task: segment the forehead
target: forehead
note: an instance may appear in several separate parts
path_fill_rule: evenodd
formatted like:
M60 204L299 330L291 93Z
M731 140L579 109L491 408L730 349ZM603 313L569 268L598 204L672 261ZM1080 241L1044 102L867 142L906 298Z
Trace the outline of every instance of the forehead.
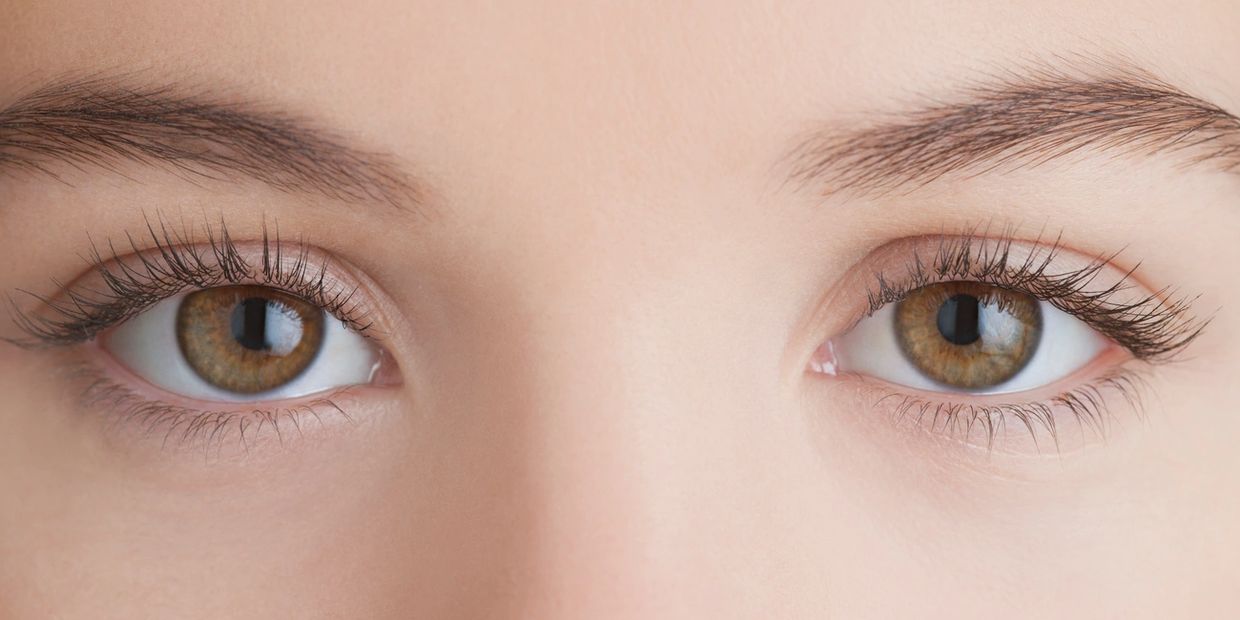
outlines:
M513 4L404 2L293 3L188 3L172 11L154 0L115 3L35 2L11 4L0 21L0 99L42 80L79 72L122 71L275 104L321 119L368 144L412 160L444 179L482 169L510 190L530 182L532 192L555 178L562 192L633 192L634 179L665 192L689 179L719 178L721 172L761 173L811 123L886 108L1025 61L1073 54L1127 58L1227 107L1240 108L1240 72L1232 65L1240 55L1240 5L1229 2L1023 2L583 3L564 1Z

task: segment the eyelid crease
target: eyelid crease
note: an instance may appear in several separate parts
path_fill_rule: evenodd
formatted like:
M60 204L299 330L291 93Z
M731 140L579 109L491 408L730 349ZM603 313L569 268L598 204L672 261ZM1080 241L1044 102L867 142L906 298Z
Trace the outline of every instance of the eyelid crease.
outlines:
M1081 266L1061 271L1055 269L1060 254L1066 250L1060 234L1048 245L1040 237L1030 242L1020 242L1007 232L994 238L969 230L958 234L941 236L932 256L927 261L916 249L903 274L895 279L882 272L874 272L875 285L867 291L867 317L887 304L899 302L916 289L933 284L952 281L975 281L1031 295L1083 321L1127 350L1136 358L1148 362L1164 362L1174 359L1203 332L1211 319L1197 319L1190 308L1196 297L1176 297L1171 288L1139 293L1133 299L1130 290L1144 288L1134 281L1135 268L1124 271L1115 282L1090 290L1118 254L1099 255ZM1012 249L1016 243L1028 244L1030 252L1022 258Z
M148 218L145 225L151 248L144 250L132 234L125 234L131 253L123 256L109 240L106 255L93 241L88 257L91 272L102 281L102 289L73 286L63 287L59 296L48 297L27 291L17 291L38 301L39 311L24 311L13 296L9 301L13 321L26 338L5 339L21 348L34 349L67 346L91 340L107 328L134 317L156 303L190 289L202 289L229 284L253 284L270 287L298 296L332 314L354 332L369 337L373 325L366 307L357 294L360 286L342 287L329 277L331 258L325 254L320 262L311 261L315 249L302 238L295 242L295 252L286 251L277 226L273 236L264 223L261 244L261 259L252 265L221 219L217 227L205 224L205 243L193 243L194 231L187 223L179 230L159 218L157 223Z

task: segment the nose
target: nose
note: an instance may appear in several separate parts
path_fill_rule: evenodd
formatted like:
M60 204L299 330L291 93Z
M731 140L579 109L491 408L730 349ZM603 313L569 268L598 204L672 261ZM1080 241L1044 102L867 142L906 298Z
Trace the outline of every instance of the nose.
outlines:
M476 513L461 527L496 528L503 544L475 558L501 572L502 608L514 617L572 618L734 617L744 605L745 593L780 571L782 547L763 543L763 532L781 532L770 540L785 538L796 529L794 513L769 508L791 503L788 486L771 483L794 465L784 448L792 430L776 417L784 397L776 371L783 343L744 316L732 315L716 297L724 292L708 286L671 291L623 287L617 273L607 277L488 285L489 308L472 301L443 314L457 324L434 354L436 377L428 381L423 406L464 426L447 442L468 445L457 466L471 469L473 478L446 489L447 494L468 494L478 479L491 480L487 497L463 501Z

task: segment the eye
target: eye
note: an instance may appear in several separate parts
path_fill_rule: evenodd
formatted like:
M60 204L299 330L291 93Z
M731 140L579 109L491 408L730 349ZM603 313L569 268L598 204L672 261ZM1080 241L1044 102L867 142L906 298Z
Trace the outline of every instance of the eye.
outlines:
M345 386L370 383L381 359L375 346L320 307L298 297L264 286L226 286L206 289L164 300L111 331L103 340L103 347L133 372L157 386L178 395L209 401L251 402L295 398Z
M1049 385L1080 370L1107 348L1109 341L1090 326L1048 303L1014 290L972 282L945 282L914 289L900 301L886 305L858 323L851 331L830 343L837 371L865 374L910 387L928 390L989 394L1027 391Z

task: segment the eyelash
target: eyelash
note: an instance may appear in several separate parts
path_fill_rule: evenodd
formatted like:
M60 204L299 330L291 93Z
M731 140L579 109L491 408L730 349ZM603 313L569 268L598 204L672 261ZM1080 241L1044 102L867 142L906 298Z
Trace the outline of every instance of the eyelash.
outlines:
M218 233L209 224L205 226L206 246L191 243L192 231L187 227L177 232L161 220L157 224L148 220L146 228L153 249L142 251L134 237L125 235L138 264L125 263L113 244L109 241L107 256L93 244L89 257L92 271L103 281L104 290L67 288L59 300L24 291L38 301L45 316L24 311L11 299L13 319L26 338L13 340L14 344L26 348L47 348L67 346L92 340L102 331L136 316L155 304L185 291L244 283L266 286L297 296L335 316L351 329L364 336L369 336L372 325L364 306L355 299L357 288L340 288L327 278L330 266L328 258L317 264L311 264L311 246L299 239L292 248L293 262L284 260L290 254L276 229L273 237L263 228L261 265L254 267L248 264L222 221L218 225Z
M281 430L282 422L286 429L291 423L293 434L301 438L305 421L311 418L321 425L326 425L325 416L338 416L352 426L357 423L340 403L350 392L350 388L341 388L303 403L266 409L226 410L201 410L150 399L108 377L93 365L79 362L66 367L66 375L86 385L80 401L88 408L102 407L114 413L109 422L119 428L136 431L143 436L162 434L160 445L162 449L192 447L200 448L207 459L219 451L234 432L239 446L247 453L265 430L269 430L281 445L285 445L287 432Z
M974 281L1030 295L1082 320L1126 349L1137 359L1150 362L1170 361L1202 333L1210 320L1196 320L1191 313L1192 298L1164 299L1170 291L1166 289L1129 301L1117 301L1115 297L1134 286L1131 281L1135 269L1129 271L1113 285L1097 291L1086 290L1117 255L1096 257L1083 267L1062 272L1051 271L1063 249L1060 237L1047 246L1038 239L1029 244L1035 249L1022 261L1012 265L1010 252L1017 240L1009 235L991 239L978 237L970 232L942 238L930 264L915 253L905 274L894 281L882 273L875 273L876 286L867 292L867 316L884 306L901 301L916 289L933 284L961 280Z
M1139 418L1144 418L1144 401L1145 379L1138 371L1127 368L1117 368L1084 384L1043 401L988 404L937 401L917 396L890 391L885 392L876 401L876 406L890 400L894 402L891 411L893 421L898 425L911 419L914 427L922 427L929 418L928 430L967 441L978 428L985 433L985 445L988 451L993 450L998 435L1013 421L1026 431L1034 443L1035 448L1040 449L1039 437L1045 432L1058 453L1061 446L1060 435L1061 425L1057 421L1057 410L1070 414L1080 429L1104 440L1114 422L1108 407L1108 394L1114 394L1126 402Z
M157 224L148 220L146 230L154 250L141 251L132 235L126 237L138 264L124 263L112 243L108 243L108 259L93 245L89 256L92 268L104 282L106 291L68 289L59 301L35 295L50 316L29 315L12 302L15 323L28 337L14 343L27 348L62 347L92 340L100 333L185 290L249 282L280 289L315 304L365 336L372 326L362 305L353 300L357 289L339 289L327 281L328 261L312 265L309 244L295 242L292 262L277 229L273 238L264 226L261 266L249 266L221 220L217 230L207 225L205 246L190 243L190 229L174 230L161 220ZM894 278L876 272L874 287L867 292L867 316L888 304L897 303L919 287L954 280L972 280L1029 294L1083 320L1130 352L1136 359L1151 362L1169 362L1203 332L1209 321L1191 317L1191 298L1164 300L1167 289L1123 303L1112 300L1130 286L1131 271L1114 284L1099 291L1085 290L1115 256L1101 256L1079 268L1063 272L1050 271L1062 249L1059 237L1047 247L1035 239L1028 257L1012 265L1010 260L1014 237L984 238L968 232L942 238L930 262L915 252L905 272ZM1039 426L1058 444L1055 410L1067 410L1081 426L1104 436L1108 421L1105 392L1116 391L1140 413L1142 376L1130 369L1120 368L1044 402L985 405L935 401L894 391L883 394L876 404L893 399L896 422L915 417L918 424L929 416L931 430L970 434L979 425L987 433L987 447L993 446L996 432L1012 417L1036 438ZM250 412L204 411L148 400L84 367L77 373L88 378L87 400L122 412L122 419L143 419L148 432L161 425L167 426L165 443L181 429L181 442L206 437L208 445L222 440L234 423L244 445L250 416L257 433L268 423L280 438L279 419L287 416L300 432L298 417L304 413L320 419L320 409L348 416L329 396L302 405Z
M26 337L9 341L26 349L64 348L92 340L107 329L139 315L153 305L186 291L243 283L268 286L299 297L327 311L357 333L373 339L371 322L365 305L356 297L357 287L343 287L329 275L330 261L312 262L312 247L303 240L291 243L282 240L277 227L272 236L263 228L260 264L251 266L221 220L216 228L205 224L206 244L193 244L191 228L174 229L162 220L146 222L151 249L143 251L133 236L125 235L134 258L127 263L110 241L106 255L93 244L89 255L90 269L103 283L102 288L68 287L57 300L24 291L39 302L38 311L26 312L11 298L13 320ZM350 391L346 387L299 404L241 409L199 409L163 401L140 394L112 378L91 363L71 357L63 367L68 378L84 386L81 399L84 409L112 411L109 421L118 428L136 428L143 435L162 433L162 447L200 447L207 457L220 450L231 435L246 452L264 431L272 434L282 445L291 433L300 437L305 419L324 424L326 416L339 416L352 425L354 421L339 403Z
M1210 320L1197 320L1191 313L1192 298L1167 298L1167 288L1126 302L1115 298L1132 287L1132 269L1115 283L1096 292L1087 289L1116 256L1099 256L1080 268L1059 272L1051 270L1063 249L1059 236L1051 244L1043 244L1040 238L1031 242L1029 256L1013 264L1012 249L1017 240L1011 235L989 238L969 232L941 238L929 262L915 252L905 271L895 278L880 272L874 274L875 284L867 293L867 317L890 303L898 303L918 288L942 282L968 280L1017 291L1046 302L1090 325L1129 352L1135 359L1153 364L1173 362L1193 340L1200 336ZM1058 452L1060 441L1056 411L1068 412L1081 428L1105 440L1112 421L1107 404L1109 393L1120 397L1142 418L1144 414L1143 394L1146 381L1142 369L1120 366L1076 387L1042 401L987 404L945 401L883 388L874 406L890 402L891 419L897 424L912 420L915 426L923 426L928 418L930 431L968 439L978 427L984 432L987 451L994 448L997 433L1013 422L1026 430L1038 446L1040 431L1047 434Z

